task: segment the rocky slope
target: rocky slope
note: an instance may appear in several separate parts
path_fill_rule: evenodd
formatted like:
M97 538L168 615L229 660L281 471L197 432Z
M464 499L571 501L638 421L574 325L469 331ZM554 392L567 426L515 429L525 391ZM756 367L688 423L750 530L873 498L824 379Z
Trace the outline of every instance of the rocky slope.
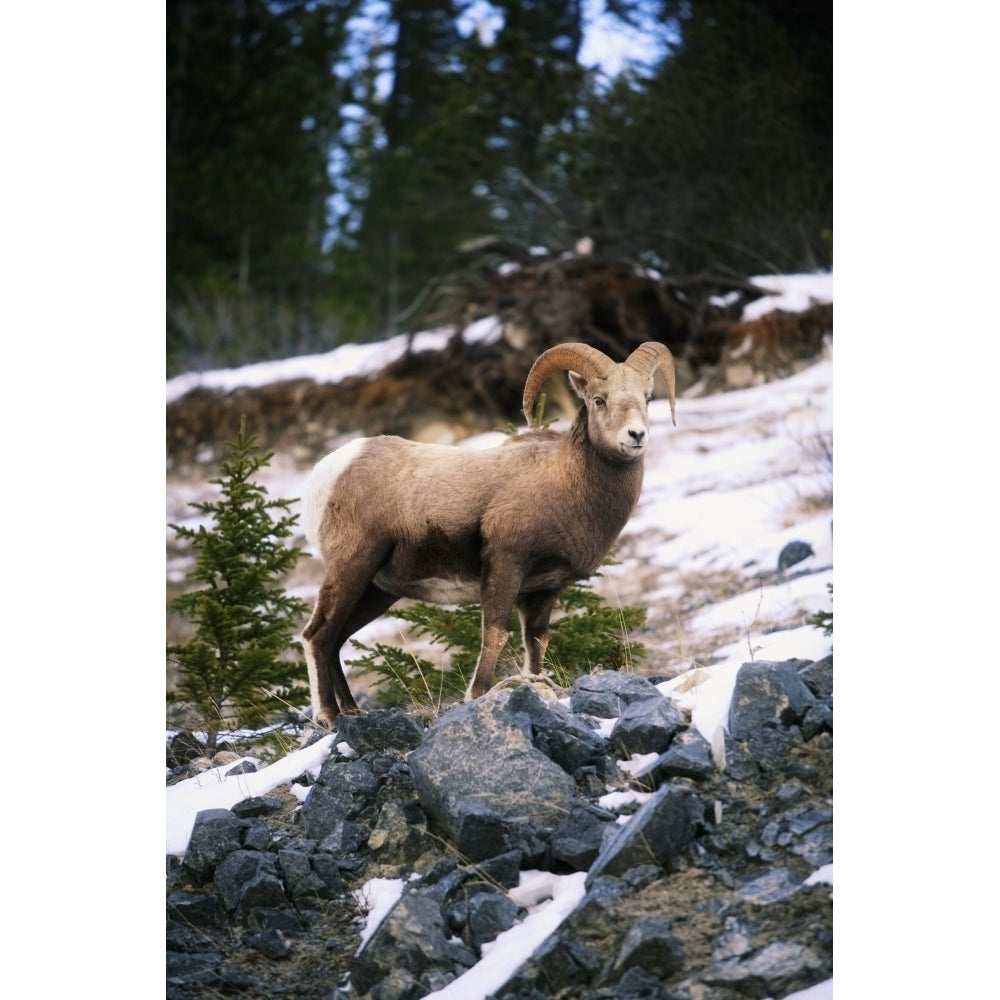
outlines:
M587 675L561 693L539 683L497 687L481 700L449 709L427 728L396 708L342 719L337 744L317 774L299 779L310 788L303 800L284 792L199 814L184 859L167 858L167 998L178 1000L224 996L416 1000L463 978L453 996L484 995L480 960L497 936L522 922L536 901L517 889L523 871L563 873L574 892L565 918L505 982L489 986L489 996L511 1000L730 1000L784 996L832 977L832 890L823 867L832 864L832 656L821 661L747 662L737 676L726 732L707 740L676 701L645 677L613 671ZM409 879L397 903L361 947L364 913L355 891L377 876ZM204 766L190 737L176 737L167 756L174 782Z

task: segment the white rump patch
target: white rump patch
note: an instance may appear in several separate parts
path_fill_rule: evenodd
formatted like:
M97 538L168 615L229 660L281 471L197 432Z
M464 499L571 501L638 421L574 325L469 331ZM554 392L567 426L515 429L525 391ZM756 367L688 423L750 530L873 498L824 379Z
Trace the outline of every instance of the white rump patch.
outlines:
M336 480L366 446L367 438L357 438L324 457L313 469L305 491L303 524L307 540L316 550L320 550L319 533L329 494Z

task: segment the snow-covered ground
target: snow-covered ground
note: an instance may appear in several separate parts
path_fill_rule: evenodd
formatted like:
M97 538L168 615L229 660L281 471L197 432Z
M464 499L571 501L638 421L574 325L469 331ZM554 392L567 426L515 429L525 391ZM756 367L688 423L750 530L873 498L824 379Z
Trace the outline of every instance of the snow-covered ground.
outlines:
M832 607L828 586L833 580L832 494L833 362L827 358L790 378L737 392L700 397L697 388L677 402L677 428L671 426L668 406L662 399L651 404L651 440L642 499L620 542L620 565L606 569L598 586L607 597L646 607L658 672L678 675L659 687L691 711L694 724L711 741L725 724L736 671L748 659L820 658L832 648L831 640L804 621L812 614ZM529 917L497 940L474 970L434 996L438 1000L478 1000L497 988L571 910L582 894L582 877L526 872L513 895L532 908ZM336 737L330 738L255 774L226 778L220 768L167 789L167 853L182 854L197 810L228 806L249 795L261 795L307 770L317 772ZM181 377L167 384L168 400L199 384L227 388L292 377L330 380L377 370L404 350L404 337L381 344L352 345L321 355ZM804 309L813 301L832 301L832 275L800 275L765 279L775 294L765 300L772 307ZM359 893L359 901L369 912L369 933L404 887L400 880L377 880ZM734 594L685 614L678 603L694 579L711 588L715 579L739 580ZM279 460L261 475L272 495L301 498L307 473ZM792 539L807 542L815 553L782 578L776 572L778 552ZM358 638L392 640L396 625L389 619L373 623ZM168 494L168 522L182 517L188 494ZM477 338L498 336L499 325L486 319L466 333ZM416 349L433 347L451 331L433 331L417 336ZM832 995L832 983L795 995L803 1000L825 1000ZM494 438L488 434L464 443L473 447L488 446ZM832 882L832 866L814 876ZM315 588L304 587L302 597L315 597Z

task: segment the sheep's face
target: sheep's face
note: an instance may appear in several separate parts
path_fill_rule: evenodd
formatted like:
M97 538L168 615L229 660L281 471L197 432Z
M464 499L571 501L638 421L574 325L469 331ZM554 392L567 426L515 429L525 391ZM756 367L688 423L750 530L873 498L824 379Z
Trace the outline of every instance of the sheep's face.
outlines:
M648 441L648 405L653 389L653 378L622 364L613 367L607 376L588 379L570 370L569 377L573 389L584 402L588 412L588 432L591 442L598 451L608 457L626 461L638 460L644 455Z

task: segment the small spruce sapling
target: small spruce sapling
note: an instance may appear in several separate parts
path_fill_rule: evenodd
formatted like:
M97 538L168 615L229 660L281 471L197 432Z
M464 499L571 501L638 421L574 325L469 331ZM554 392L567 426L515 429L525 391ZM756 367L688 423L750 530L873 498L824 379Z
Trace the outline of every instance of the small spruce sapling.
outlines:
M203 586L176 597L170 605L195 625L195 635L188 643L167 645L167 655L180 667L176 691L168 694L168 700L189 702L204 720L209 750L214 750L228 714L234 715L236 727L261 726L278 711L308 702L308 690L300 683L306 672L294 637L309 609L305 601L288 595L279 583L297 564L303 550L285 544L299 517L288 513L292 499L269 499L265 487L251 480L272 459L273 452L261 454L255 436L248 436L243 415L236 442L226 442L230 457L220 465L221 477L209 481L221 488L221 499L189 505L213 519L212 527L170 525L179 539L189 540L196 561L187 578Z
M833 612L832 609L828 611L817 611L808 619L808 623L815 628L822 630L825 636L832 636L833 632ZM832 601L833 589L833 583L827 583L827 589Z

